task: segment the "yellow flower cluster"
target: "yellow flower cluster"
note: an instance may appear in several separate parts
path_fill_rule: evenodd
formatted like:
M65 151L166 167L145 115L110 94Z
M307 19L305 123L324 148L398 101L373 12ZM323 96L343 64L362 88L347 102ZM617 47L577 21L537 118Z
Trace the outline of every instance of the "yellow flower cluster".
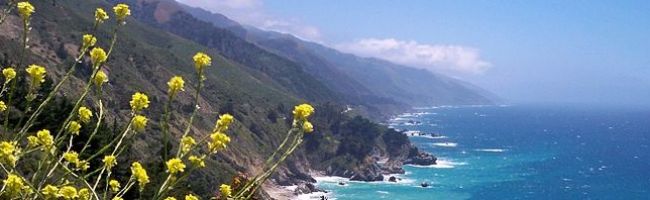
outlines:
M51 135L49 130L45 129L44 129L37 132L36 136L29 136L27 137L29 144L30 147L35 147L41 145L46 148L46 150L52 149L51 148L54 143L54 140L52 135Z
M308 117L312 115L313 114L315 110L311 105L307 104L301 104L299 105L294 107L293 116L294 114L294 120L296 120L302 123L302 130L306 133L310 133L314 131L314 128L311 122L308 121Z
M91 47L95 45L97 40L94 36L89 34L85 34L84 36L83 34L82 44L82 48L84 48L84 50L87 48Z
M180 147L182 153L185 154L189 152L194 145L196 145L196 141L190 136L183 136L181 140L181 144Z
M107 13L104 9L101 8L97 8L95 12L95 19L97 23L102 23L107 20L109 19L109 17Z
M21 177L17 175L12 173L13 174L8 174L6 179L2 181L4 182L4 184L3 188L13 197L17 197L21 196L18 194L31 193L31 189L27 186L25 184L25 180Z
M143 189L145 185L149 183L149 178L146 171L139 162L133 162L131 168L131 172L138 182L141 190Z
M84 171L88 169L90 167L88 162L80 159L78 153L73 151L68 151L70 152L66 152L63 154L63 158L68 162L74 164L76 169L84 170Z
M109 170L111 170L116 164L117 166L117 161L116 156L112 155L108 155L104 157L102 161L103 162L105 167Z
M163 200L178 200L174 197L167 197Z
M130 10L128 5L124 4L118 4L112 8L116 16L118 21L124 21L126 17L131 15Z
M189 194L185 196L185 200L199 200L199 199L198 197L191 194Z
M303 124L303 131L307 133L310 133L314 131L314 128L311 122L307 121L306 120Z
M81 122L86 123L90 122L91 117L92 119L93 114L91 110L86 107L83 106L78 109L78 117Z
M294 119L301 120L307 120L307 119L310 115L314 113L314 109L311 105L307 104L301 104L297 106L296 105L293 111Z
M109 181L109 185L112 191L114 192L118 192L121 186L119 182L119 181L113 179Z
M70 200L79 198L79 196L76 188L71 186L64 186L59 189L59 195L57 195L64 198L62 199Z
M98 47L94 47L90 52L91 61L93 64L93 66L98 66L106 61L107 57L107 55L105 51L102 48Z
M234 121L234 117L232 115L228 114L222 114L224 115L220 115L215 125L214 132L225 132L228 128L230 124Z
M2 70L3 75L5 78L5 83L6 83L14 79L16 75L16 71L12 68L8 67Z
M186 166L181 159L177 158L172 158L166 162L167 172L169 172L171 174L175 174L181 172L183 172Z
M35 11L35 9L33 5L32 5L27 1L23 2L19 2L17 5L17 8L20 15L23 19L27 20Z
M4 101L0 101L0 112L3 112L8 108Z
M222 196L226 197L230 197L232 194L232 190L230 185L222 184L219 189L220 191Z
M142 132L144 131L147 124L148 119L145 116L141 115L136 115L133 119L133 124L134 130L138 132Z
M174 76L169 80L167 84L168 84L169 90L168 88L168 93L173 96L175 94L179 91L184 91L184 81L182 77L180 76Z
M58 198L59 190L59 188L55 186L48 184L42 189L41 190L41 194L48 199L54 199Z
M205 167L205 155L204 155L200 157L192 155L188 159L192 165L196 167L203 168Z
M96 75L93 80L94 84L99 87L101 87L103 84L104 83L108 82L108 76L102 71L98 71Z
M17 161L18 159L17 154L18 154L20 150L17 146L17 142L12 142L2 141L4 142L0 142L0 163L12 166L13 167Z
M220 132L216 132L210 135L210 137L211 141L208 143L208 147L210 151L210 152L215 153L218 151L219 151L226 148L231 139L225 134Z
M31 64L26 70L28 74L32 81L32 84L35 86L41 85L39 84L45 81L45 79L46 71L44 67L37 65Z
M82 126L81 125L81 124L76 121L72 121L68 124L67 129L67 131L70 133L74 135L79 135L80 130Z
M139 111L145 108L148 108L149 104L149 101L147 95L144 94L139 92L136 92L136 93L132 95L132 100L130 101L130 105L133 111Z
M195 62L195 67L197 71L201 71L205 68L204 67L212 65L211 64L211 57L204 53L200 52L198 52L193 56L194 64Z

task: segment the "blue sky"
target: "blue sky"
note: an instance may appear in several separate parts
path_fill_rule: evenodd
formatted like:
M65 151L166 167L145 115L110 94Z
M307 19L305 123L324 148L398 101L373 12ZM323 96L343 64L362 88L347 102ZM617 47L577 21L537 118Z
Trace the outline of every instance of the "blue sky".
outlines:
M562 102L610 104L650 104L650 1L434 1L422 0L400 1L376 0L350 0L346 1L316 0L303 1L293 0L180 0L189 4L201 4L204 8L219 12L241 22L267 29L292 33L306 39L319 42L344 51L364 56L379 56L398 63L432 70L469 81L487 89L513 102Z

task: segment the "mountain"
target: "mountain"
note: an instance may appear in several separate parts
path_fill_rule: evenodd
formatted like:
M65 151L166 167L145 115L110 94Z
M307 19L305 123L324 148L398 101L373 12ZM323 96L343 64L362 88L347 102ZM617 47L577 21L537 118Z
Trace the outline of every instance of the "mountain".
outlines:
M213 65L206 70L205 90L200 93L200 111L191 133L198 137L210 133L218 113L232 113L237 121L229 131L232 141L227 149L206 160L208 168L193 173L189 182L175 189L182 195L189 189L206 199L214 194L220 184L230 182L233 176L241 172L249 175L258 173L266 157L276 149L289 127L293 105L304 102L314 103L317 111L313 119L316 131L305 137L305 145L291 156L273 177L273 183L290 184L313 180L307 173L314 170L329 174L353 177L358 180L377 180L384 171L398 171L400 163L414 151L405 135L369 120L346 111L350 98L316 76L300 63L253 43L230 30L218 27L193 17L173 1L133 0L124 2L130 4L133 15L119 31L118 42L104 69L110 80L103 89L107 117L102 123L101 139L93 142L93 149L108 143L128 118L130 109L128 101L134 92L144 92L150 97L151 105L143 114L151 118L147 130L133 139L130 150L118 159L120 164L138 160L150 171L152 184L160 183L164 172L160 155L161 151L160 117L166 100L167 80L176 74L186 78L186 91L179 95L173 107L177 112L172 114L172 131L178 139L180 130L186 123L187 113L193 109L191 94L195 92L190 86L197 83L191 58L196 51L203 51L213 56ZM48 79L43 88L59 80L74 60L83 34L91 31L94 18L92 14L97 6L109 10L117 1L88 0L84 1L32 1L37 10L31 19L30 46L24 63L44 65L47 69ZM71 79L57 96L57 104L47 108L45 116L30 131L59 126L60 119L71 107L70 101L79 95L81 87L91 73L87 60L81 63ZM0 65L5 66L16 65L20 47L21 20L13 13L0 27ZM98 38L98 46L108 47L113 24L105 23L94 33ZM350 87L368 94L368 89L350 77ZM128 167L116 169L117 179L128 179ZM377 166L378 159L387 159L395 164L389 168ZM13 120L23 114L24 107L17 106L11 116ZM84 104L92 108L98 97L88 97ZM98 166L101 161L91 159L91 166ZM144 190L144 199L153 191ZM331 68L327 73L342 73ZM133 193L127 199L136 198ZM82 159L90 155L81 154ZM80 137L88 137L82 133Z
M183 8L198 18L210 22L216 26L230 30L234 33L270 51L291 59L299 63L320 80L335 91L341 91L351 99L378 105L393 104L405 104L411 106L453 105L486 104L491 104L498 102L498 98L493 94L467 82L429 71L392 63L381 59L359 57L351 54L343 53L331 48L313 42L305 41L288 34L262 30L248 26L243 26L218 13L211 13L202 9L187 6Z

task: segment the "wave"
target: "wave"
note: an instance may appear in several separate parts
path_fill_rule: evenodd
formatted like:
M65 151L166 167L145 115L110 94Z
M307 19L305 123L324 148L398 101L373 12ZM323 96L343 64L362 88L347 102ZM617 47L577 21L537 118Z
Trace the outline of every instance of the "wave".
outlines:
M296 200L308 200L321 199L322 196L326 197L326 199L331 200L336 200L336 198L334 198L331 192L325 193L327 192L313 192L311 193L305 194L301 194L291 199Z
M447 169L454 168L457 166L467 165L467 163L465 162L456 162L449 160L439 158L436 162L436 163L437 164L424 166L420 165L408 165L408 166L420 168L430 168Z
M507 151L506 149L490 148L486 148L484 149L475 149L475 151L482 152L490 152L499 153Z
M441 142L437 143L433 143L434 146L445 147L455 147L459 144L451 142L450 142Z

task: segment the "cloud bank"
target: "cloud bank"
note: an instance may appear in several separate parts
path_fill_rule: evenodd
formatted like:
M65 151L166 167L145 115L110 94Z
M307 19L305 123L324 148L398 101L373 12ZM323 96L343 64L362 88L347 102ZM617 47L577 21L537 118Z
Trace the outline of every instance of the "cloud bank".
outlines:
M262 0L176 0L182 3L192 6L204 8L210 11L219 13L231 18L240 23L253 26L261 29L275 31L283 33L288 33L300 38L311 41L318 42L322 42L322 36L321 32L317 27L305 24L299 20L294 18L286 18L273 15L266 11Z
M421 44L415 41L404 41L391 38L382 39L374 38L367 38L348 43L343 43L334 46L339 50L365 57L374 57L391 61L396 63L438 72L446 72L466 74L480 74L490 68L491 64L480 57L479 50L475 48L455 45L437 45Z

